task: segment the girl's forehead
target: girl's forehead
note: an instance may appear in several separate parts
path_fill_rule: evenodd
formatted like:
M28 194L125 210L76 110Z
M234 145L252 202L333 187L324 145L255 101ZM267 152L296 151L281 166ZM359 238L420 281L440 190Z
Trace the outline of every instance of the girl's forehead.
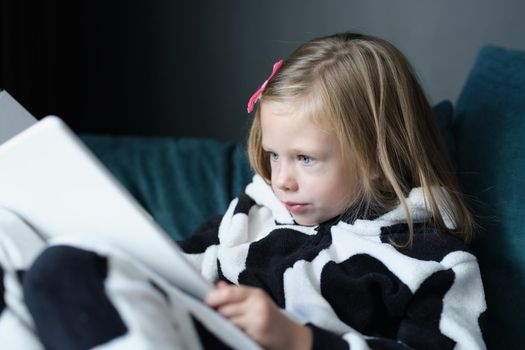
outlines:
M275 116L294 116L299 114L298 103L290 101L291 102L271 101L263 101L260 106L261 110L261 115L264 116L268 115Z
M277 148L283 151L284 149L311 152L327 152L338 146L337 138L333 130L322 127L315 123L309 115L300 113L289 104L271 104L261 105L261 118L262 144L263 148L276 150Z
M293 120L302 123L313 123L322 130L328 132L332 131L327 116L325 115L317 102L304 98L285 101L265 101L261 103L260 108L261 117L280 117L293 118Z

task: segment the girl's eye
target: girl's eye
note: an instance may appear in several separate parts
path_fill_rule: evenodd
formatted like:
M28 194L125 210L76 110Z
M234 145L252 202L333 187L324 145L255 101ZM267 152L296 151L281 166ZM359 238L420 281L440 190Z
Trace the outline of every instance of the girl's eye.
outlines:
M270 152L270 159L273 161L277 161L279 158L278 154L274 153L275 152Z
M303 164L308 165L312 163L313 159L310 157L305 155L301 155L297 157L299 158L299 159Z

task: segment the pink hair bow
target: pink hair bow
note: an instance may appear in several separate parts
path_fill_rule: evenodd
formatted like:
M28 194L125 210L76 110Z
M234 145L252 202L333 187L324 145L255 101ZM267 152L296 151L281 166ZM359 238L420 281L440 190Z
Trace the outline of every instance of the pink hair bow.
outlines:
M247 108L248 113L252 113L255 104L259 99L261 94L262 94L266 87L268 83L277 72L280 68L284 62L282 59L274 63L272 72L268 79L264 82L260 88L253 94L249 100Z

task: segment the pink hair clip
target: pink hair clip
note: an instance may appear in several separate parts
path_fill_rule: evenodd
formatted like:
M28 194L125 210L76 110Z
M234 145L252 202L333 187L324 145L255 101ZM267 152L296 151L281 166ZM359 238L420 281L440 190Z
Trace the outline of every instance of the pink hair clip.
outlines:
M268 79L264 82L260 88L253 94L249 100L247 108L248 113L252 113L255 104L259 99L261 94L262 94L268 83L277 72L284 62L282 59L274 63L272 72Z

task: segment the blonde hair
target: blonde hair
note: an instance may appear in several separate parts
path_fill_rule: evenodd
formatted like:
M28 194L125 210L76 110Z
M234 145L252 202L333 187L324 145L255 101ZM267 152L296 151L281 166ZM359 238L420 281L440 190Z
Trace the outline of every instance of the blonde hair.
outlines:
M335 132L345 159L353 161L353 169L358 171L359 189L351 208L357 212L371 214L380 214L402 204L409 226L409 239L403 246L411 246L414 232L412 218L406 200L409 191L415 187L422 187L426 202L433 217L433 223L439 230L452 233L464 241L469 241L473 233L474 220L460 192L455 173L450 165L429 103L410 65L401 52L385 40L365 35L352 33L342 33L307 41L295 50L268 84L261 97L261 102L274 101L278 102L311 101L314 118L321 119ZM269 183L271 178L270 162L261 145L262 139L260 108L257 106L248 141L248 150L250 162L255 171ZM451 229L447 228L446 221L451 220L455 227Z

